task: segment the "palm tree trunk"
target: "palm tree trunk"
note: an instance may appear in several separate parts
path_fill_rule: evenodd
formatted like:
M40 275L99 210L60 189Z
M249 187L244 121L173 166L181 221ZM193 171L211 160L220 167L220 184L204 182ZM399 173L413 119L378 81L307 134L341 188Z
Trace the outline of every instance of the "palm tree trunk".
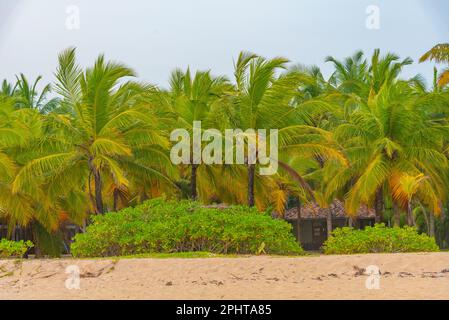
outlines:
M254 189L255 171L255 164L249 164L248 167L248 206L250 207L254 207L255 203Z
M196 164L192 164L191 167L191 178L190 182L191 194L191 199L193 200L197 200L198 196L197 195L197 173L198 165Z
M427 235L431 234L430 233L430 229L429 216L428 218L427 213L424 207L424 206L421 205L421 208L425 222L426 225Z
M377 224L382 222L383 221L384 205L383 188L379 188L376 193L375 198L375 223Z
M395 203L393 205L393 212L394 226L400 227L400 210L399 206Z
M435 237L435 218L433 213L431 211L429 214L429 236L431 237Z
M96 210L98 214L103 214L104 212L104 207L102 193L102 184L100 172L98 170L94 170L93 174L94 178L95 192L95 196Z
M408 205L407 206L407 222L408 226L414 226L415 222L414 224L414 219L413 214L411 202L409 201Z
M113 194L113 211L116 212L117 212L119 196L119 192L118 189L114 189Z
M88 162L89 167L90 171L94 178L95 198L95 205L96 213L99 214L103 214L104 212L104 208L102 194L102 185L101 176L99 170L94 166L92 162L93 160L91 157ZM89 182L89 188L90 186L90 180Z
M37 221L33 220L30 224L32 239L32 241L34 245L34 253L36 258L38 258L42 257L42 250L41 250L39 241Z
M328 213L326 217L327 229L327 238L329 239L331 236L333 230L332 229L332 210L330 209L328 209Z

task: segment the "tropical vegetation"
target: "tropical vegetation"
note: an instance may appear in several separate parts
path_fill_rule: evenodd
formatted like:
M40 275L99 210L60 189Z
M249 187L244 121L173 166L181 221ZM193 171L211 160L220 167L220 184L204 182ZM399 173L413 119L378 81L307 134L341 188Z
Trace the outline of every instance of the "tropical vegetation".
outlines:
M86 257L122 256L141 254L193 252L207 252L221 254L301 254L302 251L292 233L290 224L280 219L274 219L268 214L262 214L254 208L246 206L237 206L223 207L205 206L193 201L167 201L161 198L155 198L133 208L127 208L115 213L110 213L95 216L91 225L87 228L86 232L75 235L75 241L72 245L72 252L73 256Z
M378 224L373 227L368 227L363 230L357 230L347 227L337 229L333 231L333 236L328 239L323 246L324 254L352 254L375 253L393 253L416 252L435 252L440 250L433 238L425 234L418 234L415 228L407 226L403 228L396 227L392 228L385 227L385 224Z
M58 248L55 243L61 240L60 230L68 223L76 224L82 232L91 224L90 233L78 236L74 250L81 250L82 239L99 234L103 225L112 226L108 219L123 219L109 212L141 212L139 205L150 199L164 197L169 200L191 199L203 204L222 203L255 207L261 212L275 212L281 218L289 203L315 202L326 208L336 199L343 200L348 215L355 219L357 210L363 204L376 210L376 222L383 222L389 226L412 226L436 239L441 248L449 246L448 184L449 108L449 44L439 44L423 55L420 60L443 64L441 72L435 67L435 78L430 88L420 75L405 79L402 72L414 62L376 49L370 57L360 51L342 60L329 56L326 60L335 70L326 77L317 66L294 65L282 56L270 59L243 51L236 59L234 77L214 76L211 70L196 71L176 69L171 75L168 89L138 81L134 70L124 64L110 61L101 54L90 67L84 68L77 63L75 48L69 48L59 55L54 84L43 85L41 76L31 82L21 73L13 83L3 81L0 92L0 214L11 235L18 226L31 229L37 252L47 246ZM170 132L180 128L192 132L193 121L202 121L202 130L213 129L223 132L227 129L279 129L279 170L274 176L259 175L260 164L245 158L243 163L235 165L202 164L174 165L170 160ZM134 253L140 251L132 247L133 239L123 247L103 249L104 239L99 239L98 248L91 251L100 254ZM219 223L226 211L199 210L190 223L208 220ZM262 243L256 240L243 247L232 247L232 252L255 252ZM245 140L255 139L256 144L266 143L261 135L249 136L243 134ZM279 224L271 225L266 215L259 222L275 230ZM181 250L178 244L170 244L167 250ZM180 203L180 210L192 204ZM333 227L328 218L329 233ZM147 240L153 252L152 240Z
M19 258L23 257L30 249L34 247L34 244L30 241L12 241L5 239L1 239L0 242L0 257L3 258L13 258L11 257Z

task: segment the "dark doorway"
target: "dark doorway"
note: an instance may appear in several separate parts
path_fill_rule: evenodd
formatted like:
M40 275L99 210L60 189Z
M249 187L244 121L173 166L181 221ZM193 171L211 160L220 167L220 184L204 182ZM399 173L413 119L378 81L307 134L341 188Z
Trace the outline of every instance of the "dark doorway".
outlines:
M320 248L327 238L327 231L326 222L327 221L323 220L312 221L312 234L313 244L314 250L318 250Z

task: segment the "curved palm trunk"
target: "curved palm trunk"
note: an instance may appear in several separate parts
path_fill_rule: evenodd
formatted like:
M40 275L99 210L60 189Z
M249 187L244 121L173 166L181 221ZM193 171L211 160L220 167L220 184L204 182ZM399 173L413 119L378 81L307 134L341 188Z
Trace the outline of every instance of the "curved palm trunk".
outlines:
M375 196L375 223L377 224L383 222L384 204L383 189L381 188L379 188Z
M197 192L197 173L198 165L196 164L192 164L191 169L191 177L190 181L191 195L191 199L193 200L197 200L198 197Z
M255 173L255 164L251 164L249 165L248 166L248 206L250 207L254 207L255 203L254 187Z

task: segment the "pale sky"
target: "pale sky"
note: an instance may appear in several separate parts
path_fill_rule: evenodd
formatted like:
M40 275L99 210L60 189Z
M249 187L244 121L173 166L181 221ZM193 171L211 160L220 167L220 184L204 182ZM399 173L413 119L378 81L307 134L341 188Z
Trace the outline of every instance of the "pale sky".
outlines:
M0 0L0 78L13 79L15 74L23 71L30 79L42 74L46 82L52 81L58 52L69 46L77 46L80 64L90 66L99 53L105 53L108 58L124 62L136 71L140 79L165 87L170 73L176 67L206 70L211 69L213 74L232 76L233 61L241 50L251 51L266 57L283 56L295 63L319 65L327 76L331 70L331 66L323 61L328 54L342 59L360 48L370 55L375 48L392 51L404 58L410 55L416 62L420 55L437 43L449 41L449 1L443 0L177 0ZM369 30L366 26L366 8L370 5L377 5L380 10L380 30ZM76 5L80 11L80 30L68 30L66 26L67 15L66 10L69 5ZM406 69L404 76L409 77L421 72L430 82L433 64L428 63L420 65L416 63Z

